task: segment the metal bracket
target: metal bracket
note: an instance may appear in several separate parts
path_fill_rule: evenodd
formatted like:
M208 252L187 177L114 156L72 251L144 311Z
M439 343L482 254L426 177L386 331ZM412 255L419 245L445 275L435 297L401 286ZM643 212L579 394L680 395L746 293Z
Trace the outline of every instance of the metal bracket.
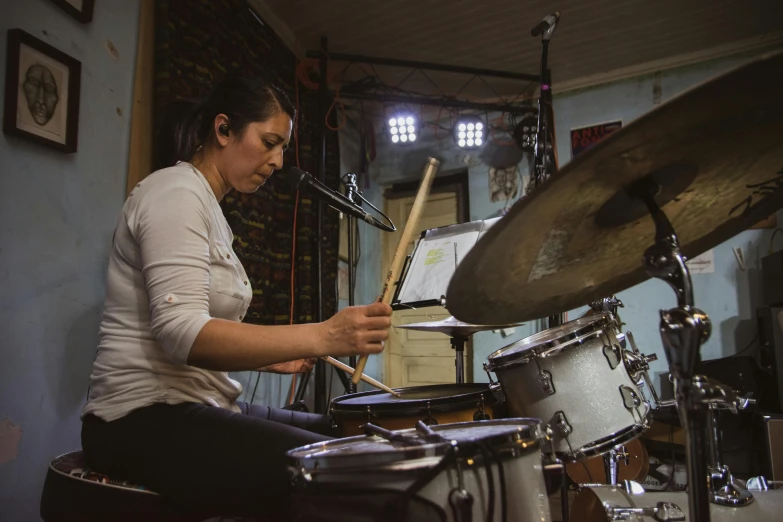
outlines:
M557 411L553 416L548 423L552 430L558 432L563 437L567 437L573 430L572 426L569 423L563 411Z
M620 364L621 360L621 351L618 345L610 344L603 347L603 353L607 360L611 369L614 370Z
M552 376L550 372L544 370L539 373L538 379L539 383L544 391L548 395L552 395L556 393L552 380Z
M624 385L620 385L619 388L623 401L625 407L629 410L633 410L639 407L642 402L639 396L631 387Z
M611 521L626 521L631 519L634 515L641 516L651 517L660 522L669 522L686 521L685 515L679 506L670 502L658 502L656 507L640 508L632 508L612 506L607 506L609 516Z
M431 405L430 401L427 401L427 418L422 421L428 426L434 425L438 425L439 424L437 419L432 416L431 411Z
M541 365L537 357L533 360L535 360L539 373L538 377L538 381L542 388L544 392L548 395L552 395L556 393L553 383L551 374L549 371L542 369Z
M483 369L487 374L489 382L489 389L499 403L505 403L505 396L501 384L498 382L494 382L491 375L487 362L483 362Z

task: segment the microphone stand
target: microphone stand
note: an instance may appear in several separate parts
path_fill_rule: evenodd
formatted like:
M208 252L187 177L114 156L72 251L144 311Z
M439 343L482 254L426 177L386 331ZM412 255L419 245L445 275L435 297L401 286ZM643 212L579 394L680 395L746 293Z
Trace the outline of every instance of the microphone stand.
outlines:
M349 306L355 305L354 286L354 272L355 268L354 237L355 217L345 214L347 220L348 262L348 302ZM353 173L347 173L344 178L344 182L346 189L346 195L347 199L361 206L361 199L357 202L354 201L354 194L359 195L358 188L356 184L356 175ZM346 393L356 393L358 386L348 379ZM349 357L349 366L355 369L357 362L357 357L353 355Z
M551 80L548 68L548 50L549 42L557 26L557 18L542 34L542 52L540 72L540 90L538 102L538 120L534 148L534 164L531 179L528 185L528 193L548 179L556 171L556 165L551 161L552 145L550 141L550 131L553 127L551 121L552 94L551 89Z

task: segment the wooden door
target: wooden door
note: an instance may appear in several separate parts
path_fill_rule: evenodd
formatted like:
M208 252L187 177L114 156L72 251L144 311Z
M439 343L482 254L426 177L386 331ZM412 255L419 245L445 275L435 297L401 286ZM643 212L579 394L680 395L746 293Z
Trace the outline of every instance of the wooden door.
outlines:
M412 310L396 310L392 317L392 327L384 352L384 383L392 387L404 387L455 382L455 354L450 345L450 339L444 334L394 328L399 325L444 319L450 315L445 308L436 306ZM431 194L425 206L414 238L418 240L421 231L457 223L458 219L457 195L453 192ZM392 258L397 248L414 200L414 196L386 200L386 212L397 226L397 232L383 235L382 277L386 276ZM472 381L471 347L469 342L465 354L466 382ZM413 240L408 246L408 254L412 253L414 246Z

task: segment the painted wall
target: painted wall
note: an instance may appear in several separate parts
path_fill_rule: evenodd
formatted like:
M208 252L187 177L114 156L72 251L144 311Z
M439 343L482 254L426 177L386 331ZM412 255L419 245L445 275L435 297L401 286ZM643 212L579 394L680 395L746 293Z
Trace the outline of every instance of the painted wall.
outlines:
M709 314L713 322L713 334L702 350L703 358L708 359L726 356L747 346L755 335L754 311L759 302L760 290L760 258L768 252L771 229L746 231L715 248L715 273L694 275L696 304ZM620 119L626 124L678 93L747 61L759 53L753 53L712 61L556 96L554 100L559 158L562 166L570 160L569 132L571 128ZM467 157L465 152L456 148L450 138L435 140L429 130L421 135L420 144L415 148L393 148L382 133L378 134L379 159L371 166L376 182L381 185L419 178L426 157L432 155L442 160L441 174L467 165L469 172L471 220L482 219L495 215L506 205L502 202L491 203L489 199L488 166L475 153ZM618 294L625 304L620 315L634 335L641 350L647 353L657 353L660 359L652 365L653 372L665 372L667 367L657 328L659 309L675 306L674 295L666 284L658 281L648 281ZM544 328L543 321L535 321L518 328L509 338L497 333L481 333L474 336L474 377L476 381L487 381L481 365L493 351ZM732 247L742 247L747 270L739 270ZM526 178L527 164L524 159L519 165L520 171ZM584 308L568 314L572 319L580 315Z
M1 1L0 71L5 71L7 29L20 28L82 62L78 152L68 155L4 134L0 136L0 332L0 456L0 519L11 522L37 520L41 490L49 461L57 455L80 448L80 411L84 403L91 366L95 354L110 241L125 192L132 92L138 25L139 0L103 0L96 3L93 22L82 25L48 0ZM117 61L112 60L104 46L110 39L120 55Z

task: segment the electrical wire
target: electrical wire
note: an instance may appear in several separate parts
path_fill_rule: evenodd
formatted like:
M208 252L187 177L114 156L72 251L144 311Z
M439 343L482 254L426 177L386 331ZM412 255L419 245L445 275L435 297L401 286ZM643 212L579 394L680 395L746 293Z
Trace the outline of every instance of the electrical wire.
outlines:
M783 229L779 228L776 228L772 235L770 239L768 254L771 254L775 251L773 250L774 244L774 239L778 232L783 232Z
M733 354L728 356L727 358L740 356L743 353L750 349L751 347L759 337L758 330L752 339L745 348Z

